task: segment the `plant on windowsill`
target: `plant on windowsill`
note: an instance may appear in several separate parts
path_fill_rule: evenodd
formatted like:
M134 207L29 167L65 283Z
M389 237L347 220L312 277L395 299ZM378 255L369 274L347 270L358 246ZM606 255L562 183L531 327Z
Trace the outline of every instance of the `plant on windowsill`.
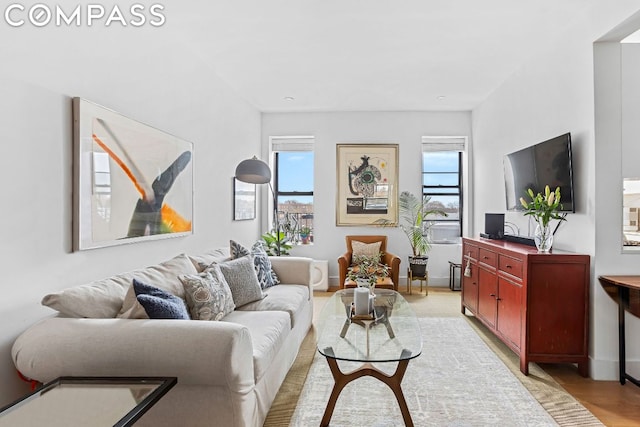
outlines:
M522 196L519 201L525 209L524 216L532 216L536 222L536 229L534 233L534 241L539 252L548 252L552 249L554 231L551 231L550 222L553 219L560 221L566 221L566 213L560 213L559 210L562 209L560 187L557 187L554 192L550 191L550 186L546 185L544 195L540 193L534 195L533 190L529 188L527 192L531 199L528 203Z
M426 269L429 258L427 254L431 247L431 236L430 229L434 222L426 218L436 215L447 217L447 213L438 209L433 209L428 205L432 197L426 196L420 198L407 191L403 191L400 195L398 204L399 208L400 220L398 225L405 234L411 246L413 255L409 257L409 264L413 277L424 277L426 273ZM386 226L395 225L387 220L378 220L374 223Z
M365 286L370 289L374 289L379 277L389 277L389 267L386 265L380 262L383 253L378 254L373 256L363 255L354 255L352 259L352 263L347 272L347 277L350 281L354 281L359 286Z
M310 237L311 233L311 228L307 226L303 226L302 228L301 226L299 233L301 240L302 244L308 244L309 242Z

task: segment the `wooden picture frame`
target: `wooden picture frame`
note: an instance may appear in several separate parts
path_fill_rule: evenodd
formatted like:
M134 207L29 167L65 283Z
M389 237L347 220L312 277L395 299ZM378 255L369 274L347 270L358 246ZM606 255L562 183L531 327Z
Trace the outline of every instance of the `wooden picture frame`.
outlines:
M73 246L74 251L190 235L193 231L193 144L81 98L73 98L74 177L73 196L74 211Z
M382 219L389 221L389 225L395 225L398 221L398 156L399 148L398 144L337 144L336 149L337 193L336 206L336 226L361 226L374 225L377 220Z
M256 184L246 183L235 178L232 178L234 199L233 204L233 221L252 220L256 218Z

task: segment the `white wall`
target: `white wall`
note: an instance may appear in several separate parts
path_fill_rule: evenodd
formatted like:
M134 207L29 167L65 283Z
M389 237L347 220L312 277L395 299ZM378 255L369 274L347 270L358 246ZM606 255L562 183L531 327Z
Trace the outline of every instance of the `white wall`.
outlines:
M573 142L576 213L568 216L568 221L561 226L554 240L554 248L589 254L592 258L591 299L591 376L597 379L617 379L617 328L616 305L604 292L596 277L605 271L612 275L622 267L634 264L637 275L638 258L621 258L620 247L603 246L596 229L597 219L606 228L606 232L620 242L620 213L622 186L619 171L619 159L614 163L599 161L602 150L619 154L619 141L596 139L594 119L594 64L593 43L640 8L640 1L610 2L596 1L592 10L585 8L583 15L567 28L563 37L535 55L472 113L474 144L474 195L476 215L475 230L482 228L482 212L493 211L498 206L504 208L504 190L502 186L502 155L515 150L570 131ZM628 348L628 357L633 369L640 368L640 348L637 342ZM528 222L518 213L508 213L505 220L517 223L526 230ZM629 319L628 337L640 333L640 320ZM602 221L614 216L616 221Z
M640 101L640 43L625 43L619 45L621 57L621 76L622 112L622 144L621 169L622 177L631 178L640 178L640 144L638 144L638 135L640 135Z
M2 26L0 54L3 63L0 79L0 143L2 203L0 221L3 230L0 242L1 277L0 320L0 407L29 391L27 384L18 380L10 355L11 345L19 333L53 311L39 304L45 294L71 286L160 262L182 252L193 253L209 248L227 245L230 237L249 243L259 234L258 220L232 222L232 178L237 163L260 150L260 113L230 91L200 59L198 54L175 40L164 40L161 31L129 28L127 32L98 29L7 29ZM194 146L195 202L193 236L71 253L72 219L72 126L71 99L80 96L192 142Z
M470 136L470 114L466 112L336 112L332 113L264 113L262 120L263 159L267 158L269 136L311 135L315 137L314 192L314 244L295 247L292 254L329 260L330 284L337 285L338 268L337 259L346 249L344 236L352 234L385 234L389 236L388 251L401 257L401 277L406 277L407 258L411 249L400 229L392 228L382 230L375 227L337 227L335 218L336 206L336 143L399 143L399 190L421 194L421 136ZM461 260L461 250L459 245L435 245L430 253L429 270L431 284L448 285L448 260ZM406 281L402 278L400 286L405 286Z

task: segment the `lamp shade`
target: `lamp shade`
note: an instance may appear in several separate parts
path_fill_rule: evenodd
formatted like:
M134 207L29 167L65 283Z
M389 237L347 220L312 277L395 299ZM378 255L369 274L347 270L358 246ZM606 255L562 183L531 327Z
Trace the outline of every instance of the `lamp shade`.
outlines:
M235 173L235 176L239 181L256 184L263 184L271 182L271 171L268 165L254 156L253 158L244 160L237 165Z

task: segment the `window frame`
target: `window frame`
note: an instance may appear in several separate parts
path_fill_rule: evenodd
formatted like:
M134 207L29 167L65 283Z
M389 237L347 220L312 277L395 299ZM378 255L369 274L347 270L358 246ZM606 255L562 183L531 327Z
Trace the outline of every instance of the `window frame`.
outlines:
M461 239L465 234L468 219L472 213L465 209L467 196L465 189L470 184L468 178L470 172L466 157L467 153L467 137L459 136L461 137L422 137L421 168L421 184L422 196L428 196L432 197L443 196L451 196L458 197L458 218L455 219L446 217L429 220L435 223L457 223L459 228L456 238ZM424 155L439 152L456 152L458 157L457 185L425 185L425 177L429 175L446 174L456 173L452 171L438 172L429 172L425 170ZM444 190L444 192L438 192L428 191L438 189ZM452 191L445 191L450 188ZM439 243L437 240L433 243Z
M463 206L463 188L462 184L463 180L462 165L462 152L458 151L458 172L449 171L443 172L425 172L423 163L422 178L422 195L431 197L438 196L457 196L459 204L459 217L456 219L445 217L433 220L439 222L460 222L460 234L462 231L462 225L464 217L462 212ZM452 174L457 173L457 185L424 185L424 179L426 175ZM430 192L426 189L457 189L457 192Z
M280 154L284 152L312 153L315 168L315 152L314 147L315 137L309 136L275 137L270 137L270 147L271 167L273 175L273 198L271 204L279 205L279 198L284 197L298 196L303 197L311 197L314 204L315 179L313 179L311 191L282 191L279 189L280 167ZM299 243L303 240L300 234L300 230L303 224L298 220L298 229L294 231L293 235L289 236L293 241L293 243ZM284 224L281 216L282 210L276 209L281 224ZM271 212L273 216L274 207L272 206ZM315 208L311 214L315 216ZM315 232L314 226L312 233L313 236ZM273 223L273 217L270 222ZM312 219L312 225L315 225Z

